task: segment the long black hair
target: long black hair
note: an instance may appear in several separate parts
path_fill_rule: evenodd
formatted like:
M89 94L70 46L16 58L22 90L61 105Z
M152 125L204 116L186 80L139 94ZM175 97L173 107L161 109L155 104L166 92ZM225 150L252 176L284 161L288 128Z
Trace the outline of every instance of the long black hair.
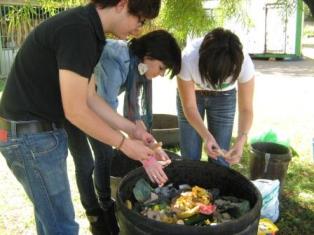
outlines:
M171 79L180 72L181 66L181 51L174 37L168 32L164 30L157 30L146 34L138 38L132 39L129 43L129 47L132 52L141 60L146 56L159 60L163 62L167 68L171 70Z
M222 87L223 82L230 76L232 76L232 82L235 82L238 77L239 76L244 58L242 50L242 45L238 37L233 33L229 30L226 30L222 28L216 28L207 34L204 39L200 47L199 52L199 69L202 81L204 82L206 81L214 87Z

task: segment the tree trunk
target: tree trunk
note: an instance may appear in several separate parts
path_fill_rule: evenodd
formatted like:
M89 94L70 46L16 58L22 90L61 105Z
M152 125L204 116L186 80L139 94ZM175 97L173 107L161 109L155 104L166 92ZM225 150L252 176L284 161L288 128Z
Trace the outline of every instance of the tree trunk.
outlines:
M314 1L312 0L303 0L308 6L310 10L313 17L314 17Z

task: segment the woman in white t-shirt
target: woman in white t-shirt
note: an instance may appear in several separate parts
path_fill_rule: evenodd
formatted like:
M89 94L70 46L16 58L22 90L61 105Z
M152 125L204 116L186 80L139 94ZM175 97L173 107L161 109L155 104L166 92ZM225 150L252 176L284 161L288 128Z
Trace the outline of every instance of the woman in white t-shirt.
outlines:
M204 150L213 161L219 164L226 166L240 162L247 136L252 124L253 114L254 75L255 69L251 59L247 53L243 53L242 45L238 37L230 31L220 28L216 28L210 32L203 38L194 40L186 46L182 54L182 67L177 79L179 94L177 100L178 116L180 132L180 145L183 158L198 160L201 158L202 147L202 140L204 143ZM233 127L236 104L237 99L239 112L238 133L234 144L229 150ZM206 112L207 128L204 123L204 118Z

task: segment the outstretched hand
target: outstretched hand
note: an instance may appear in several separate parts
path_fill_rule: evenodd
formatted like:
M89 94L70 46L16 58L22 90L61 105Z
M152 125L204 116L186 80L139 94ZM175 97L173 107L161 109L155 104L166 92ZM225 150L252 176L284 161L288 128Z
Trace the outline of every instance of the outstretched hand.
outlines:
M167 154L162 148L162 142L156 142L148 146L154 151L156 160L164 167L168 166L171 162L171 160Z
M159 187L161 187L167 182L168 178L163 170L163 166L158 162L154 156L151 156L149 159L142 161L143 166L145 170L151 181L157 183Z

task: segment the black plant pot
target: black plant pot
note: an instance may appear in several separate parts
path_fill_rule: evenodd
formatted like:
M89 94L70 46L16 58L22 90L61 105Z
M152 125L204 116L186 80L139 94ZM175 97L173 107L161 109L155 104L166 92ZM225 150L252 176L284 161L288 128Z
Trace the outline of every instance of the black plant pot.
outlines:
M178 146L179 144L179 132L177 116L176 115L164 114L153 114L152 134L156 139L158 142L162 142L164 147L171 147Z
M273 180L278 179L280 180L280 194L282 193L289 164L292 157L290 149L287 147L279 144L268 142L256 142L251 145L250 166L250 178L254 180L260 178Z

